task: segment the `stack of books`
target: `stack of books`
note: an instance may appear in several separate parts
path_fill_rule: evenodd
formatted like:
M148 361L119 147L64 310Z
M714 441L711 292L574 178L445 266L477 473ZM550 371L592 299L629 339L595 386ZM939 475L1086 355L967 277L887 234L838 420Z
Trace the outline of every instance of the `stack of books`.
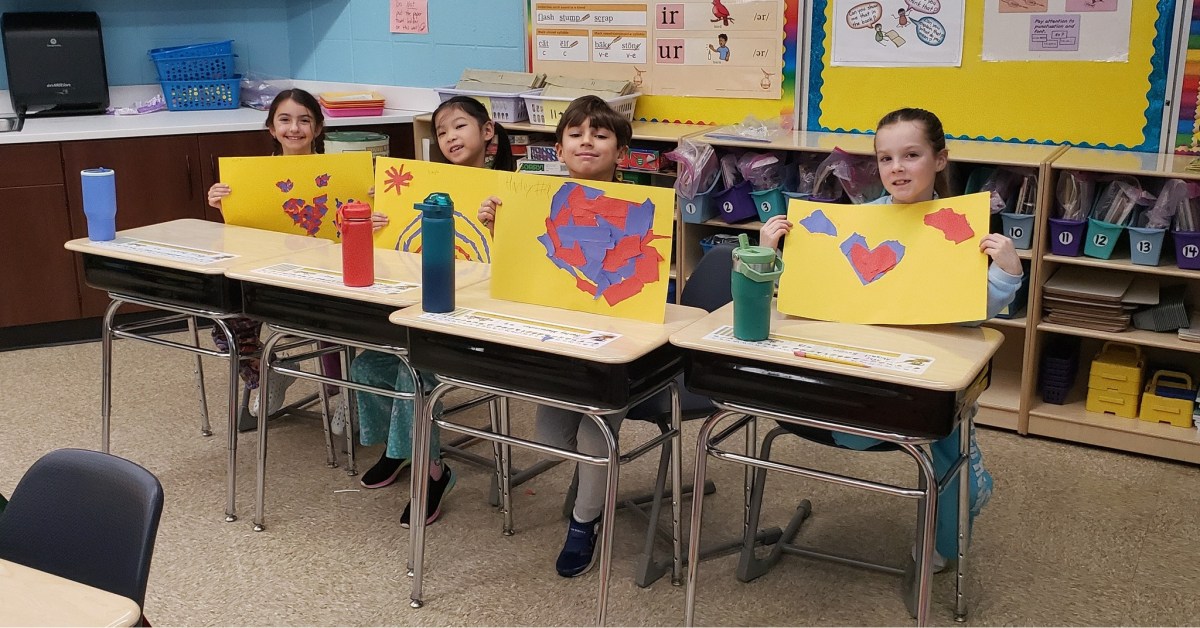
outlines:
M382 115L385 102L383 96L375 92L364 91L362 92L326 92L319 94L318 98L323 112L327 117L345 117L378 116Z

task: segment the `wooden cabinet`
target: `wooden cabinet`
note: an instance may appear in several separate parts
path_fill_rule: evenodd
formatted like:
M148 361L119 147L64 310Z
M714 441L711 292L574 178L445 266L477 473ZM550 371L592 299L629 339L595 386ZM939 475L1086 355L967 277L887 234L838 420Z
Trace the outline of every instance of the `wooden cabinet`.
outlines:
M72 254L61 247L61 243L72 237L64 186L59 144L43 144L0 146L0 163L5 164L3 177L0 181L0 221L5 226L0 231L0 252L5 265L0 278L0 327L23 325L73 319L80 316L79 290Z
M195 135L167 136L67 142L62 143L63 165L73 237L85 237L87 233L83 207L80 170L105 166L115 171L117 200L116 229L121 230L182 218L204 218L204 191L201 187L201 166ZM81 313L84 317L101 316L109 300L105 293L91 288L82 282L81 260L76 259L80 279Z
M1174 263L1175 255L1169 236L1158 266L1132 264L1127 235L1122 235L1110 259L1054 254L1050 237L1049 223L1051 198L1038 217L1037 290L1031 290L1031 318L1035 339L1030 344L1030 367L1026 373L1030 400L1026 429L1029 433L1200 464L1200 430L1091 412L1085 408L1090 363L1105 341L1116 341L1138 346L1146 357L1148 382L1154 368L1166 367L1191 373L1193 378L1200 374L1200 344L1181 340L1175 332L1157 332L1133 329L1123 332L1106 332L1044 321L1041 285L1061 267L1080 267L1158 280L1162 286L1186 284L1188 312L1193 311L1200 302L1200 270L1181 269ZM1138 178L1148 189L1155 189L1166 179L1200 180L1200 174L1186 169L1193 158L1185 156L1071 148L1055 159L1051 166L1052 184L1067 171L1083 171L1097 176L1128 175ZM1079 365L1074 387L1061 405L1046 402L1035 388L1043 350L1047 342L1057 336L1075 337L1080 341Z

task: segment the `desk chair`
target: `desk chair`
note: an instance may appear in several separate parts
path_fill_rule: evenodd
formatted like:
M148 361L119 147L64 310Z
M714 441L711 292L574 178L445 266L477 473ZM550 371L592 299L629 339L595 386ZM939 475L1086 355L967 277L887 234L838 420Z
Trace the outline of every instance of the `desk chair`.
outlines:
M19 482L6 509L0 515L0 558L79 582L129 598L143 608L150 565L164 499L161 484L153 474L133 462L104 453L78 449L61 449L48 453L32 465Z

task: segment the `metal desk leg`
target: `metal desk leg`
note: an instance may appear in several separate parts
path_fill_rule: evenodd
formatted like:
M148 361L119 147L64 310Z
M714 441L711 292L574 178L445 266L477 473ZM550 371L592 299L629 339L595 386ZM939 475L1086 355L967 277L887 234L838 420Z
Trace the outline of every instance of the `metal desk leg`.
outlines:
M218 326L226 338L229 347L228 366L228 419L227 423L228 441L226 522L233 522L237 520L235 505L236 485L236 464L238 431L237 427L238 417L239 375L240 357L236 337L224 320L214 318L214 324ZM266 381L265 377L260 380L260 391L266 392ZM264 410L267 406L263 404L260 408L260 415L265 415ZM266 399L264 395L260 400L265 403Z
M204 380L204 371L201 353L194 354L195 362L195 374L201 418L201 435L207 437L213 436L209 418ZM199 341L196 316L188 316L187 321L193 346L200 347Z
M696 590L700 560L701 534L704 490L693 491L687 565L687 578L685 604L685 626L694 626L694 617ZM719 422L738 413L720 409L704 421L697 436L695 469L693 486L703 487L706 479L706 468L709 438L712 431Z
M347 476L357 476L355 430L355 418L356 414L350 411L349 404L354 401L352 390L342 387L341 403L346 404L346 424L343 429L346 441L347 469ZM350 370L351 361L348 354L350 349L344 346L338 354L342 371L342 377L348 380L350 379ZM418 380L417 390L413 393L417 396L414 400L414 417L416 408L420 407L420 388ZM322 390L324 390L324 384L320 384Z
M321 408L321 418L327 456L326 467L335 469L338 465L332 436L331 425L332 412L329 395L323 383L319 383L317 392ZM317 370L323 377L331 375L325 371L323 360L317 358ZM268 370L270 362L264 346L262 361L264 371Z
M103 318L102 335L101 392L101 450L105 453L110 453L110 432L111 398L113 322L116 313L123 301L114 298L107 307Z
M971 467L970 452L970 440L973 427L973 417L968 415L960 426L959 456L965 459L958 472L959 485L958 489L958 524L957 528L958 556L955 585L955 621L965 622L967 613L967 604L965 596L965 572L970 531L969 520L969 491Z
M506 443L500 443L500 468L501 472L499 485L501 510L503 515L503 536L512 536L514 532L512 497L512 453L511 446ZM499 397L498 408L499 434L510 437L510 428L509 399L505 397Z
M256 508L253 522L255 531L263 531L265 527L264 520L265 498L265 478L267 458L267 441L268 435L267 422L269 417L266 411L269 396L268 387L271 371L269 359L274 353L274 348L286 335L281 333L271 333L264 344L261 355L260 384L258 390L260 411L257 420L258 446L256 496Z
M618 485L618 473L620 462L620 457L615 436L602 415L584 414L595 422L605 439L607 447L606 478L606 493L601 518L601 524L599 568L600 592L598 602L597 625L606 625L608 590L611 568L612 545L614 537L615 527L613 520L615 516Z
M931 595L933 553L934 555L937 506L939 494L939 481L928 453L919 445L903 443L899 446L916 461L920 475L919 488L924 494L919 503L924 507L919 511L917 531L917 555L916 559L918 592L917 605L917 626L927 626Z
M412 560L413 578L409 605L413 608L423 607L423 571L426 519L424 515L427 507L429 475L426 471L429 464L429 450L433 420L433 409L441 398L454 387L441 382L429 395L419 413L419 420L414 422L413 434L413 464L414 470L411 474L411 512L416 514L410 518L410 544L413 553ZM421 385L418 379L416 385Z

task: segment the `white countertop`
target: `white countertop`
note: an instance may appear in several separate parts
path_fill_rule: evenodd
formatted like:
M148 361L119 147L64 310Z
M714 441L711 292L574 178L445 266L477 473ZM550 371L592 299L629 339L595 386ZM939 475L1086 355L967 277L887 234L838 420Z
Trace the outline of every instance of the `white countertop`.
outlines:
M163 111L141 115L103 115L27 118L22 131L0 133L0 145L182 134L264 130L266 112L244 107L228 110L181 111ZM415 116L431 111L439 101L432 89L295 81L293 86L307 89L315 94L322 91L348 91L372 89L385 95L386 105L382 116L336 118L327 116L325 120L327 130L348 126L381 124L410 123ZM151 98L158 86L127 86L110 89L112 107L128 106L134 102ZM0 106L6 111L11 109L7 93L0 91Z

